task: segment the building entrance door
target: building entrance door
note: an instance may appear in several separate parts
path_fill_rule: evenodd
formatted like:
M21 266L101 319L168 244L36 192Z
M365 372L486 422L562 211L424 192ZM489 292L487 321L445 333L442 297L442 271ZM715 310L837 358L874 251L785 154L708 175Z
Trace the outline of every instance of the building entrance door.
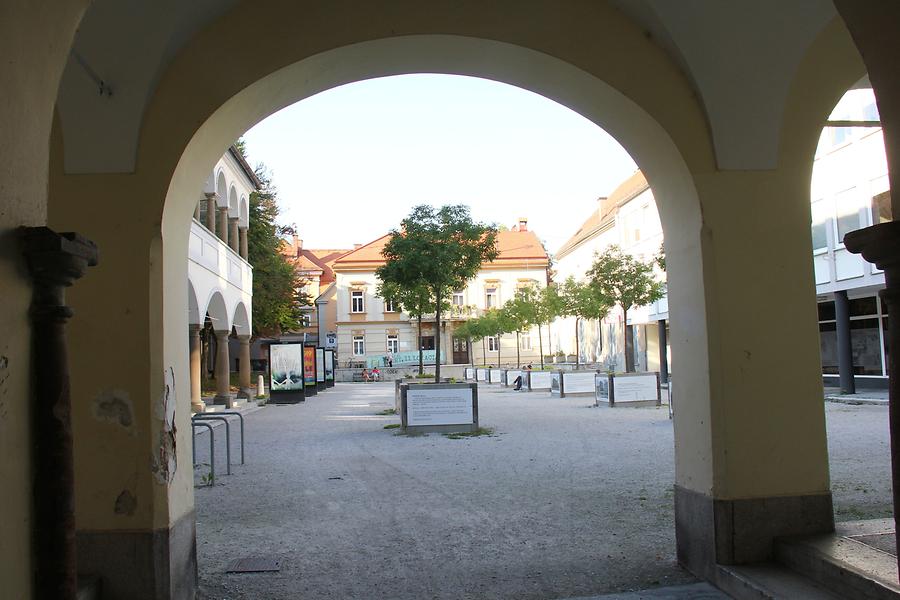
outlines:
M469 347L467 338L455 337L453 339L453 364L465 364L469 362Z

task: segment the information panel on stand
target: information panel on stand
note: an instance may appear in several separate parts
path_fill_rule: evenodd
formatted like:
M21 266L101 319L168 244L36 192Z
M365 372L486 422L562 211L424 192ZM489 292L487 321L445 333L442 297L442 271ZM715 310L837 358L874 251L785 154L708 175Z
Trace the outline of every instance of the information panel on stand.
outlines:
M269 387L273 403L284 402L297 402L304 399L304 378L303 347L301 343L282 343L269 345Z
M441 388L437 386L419 386L411 385L406 392L407 426L429 426L471 424L475 422L475 413L473 397L473 390L467 386Z

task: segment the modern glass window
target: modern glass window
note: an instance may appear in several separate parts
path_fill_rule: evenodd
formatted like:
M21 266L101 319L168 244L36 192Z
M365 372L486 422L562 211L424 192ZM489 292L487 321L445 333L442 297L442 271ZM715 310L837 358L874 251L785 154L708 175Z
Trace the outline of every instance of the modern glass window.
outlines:
M881 348L881 340L879 328L879 320L875 318L868 318L864 319L852 319L850 323L850 332L854 371L857 375L882 375Z
M362 291L351 291L351 313L362 313L365 311L364 306L364 295Z
M489 352L497 352L499 347L499 342L496 336L490 336L486 338L487 344L487 348Z
M456 306L464 306L464 294L461 290L459 291L454 291L452 299L452 304Z
M879 224L892 220L891 194L889 190L873 197L872 202L873 224Z
M828 248L827 234L827 230L830 219L829 217L830 209L829 203L824 200L818 200L812 203L811 207L812 219L812 239L814 251L824 250Z
M360 335L356 335L352 337L353 350L353 354L357 356L365 356L365 345L364 336Z
M853 194L854 190L852 189L841 193L837 196L836 201L837 217L836 221L837 229L837 243L842 244L844 236L848 233L859 229L863 226L860 217L860 211Z
M384 303L384 311L387 312L397 312L396 310L394 301L390 299L386 299Z
M485 290L485 308L489 309L492 308L496 308L498 305L498 291L496 287L486 287Z
M391 353L399 353L399 346L398 335L394 334L389 334L387 337L387 351Z
M420 339L420 345L421 349L426 350L435 350L435 343L434 336L422 336Z

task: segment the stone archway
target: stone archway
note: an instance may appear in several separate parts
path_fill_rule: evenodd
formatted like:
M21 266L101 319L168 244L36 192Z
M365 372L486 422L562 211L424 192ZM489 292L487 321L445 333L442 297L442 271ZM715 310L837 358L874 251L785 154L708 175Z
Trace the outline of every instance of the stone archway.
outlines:
M816 391L809 365L816 362L809 339L776 326L768 333L757 309L766 296L746 279L790 290L791 275L805 272L800 258L804 244L788 239L806 225L800 210L774 224L759 217L776 209L785 183L798 190L796 173L718 170L704 112L683 72L637 27L610 7L598 4L588 15L543 9L537 13L569 33L562 37L539 28L488 25L506 18L461 20L453 11L427 15L411 10L394 21L382 15L348 25L339 10L318 15L317 30L291 35L304 22L302 9L277 5L258 9L271 21L273 33L240 57L225 43L244 27L249 8L242 5L198 34L166 70L144 116L134 174L65 176L61 161L55 162L52 195L60 198L51 218L98 239L100 246L122 251L87 285L72 292L89 325L109 318L115 326L138 328L132 352L150 355L145 367L122 359L123 366L137 371L129 383L142 406L137 418L157 426L151 408L164 382L162 372L186 366L183 258L187 249L187 226L195 192L222 149L244 130L278 108L323 89L367 77L427 70L485 77L524 87L563 103L606 128L636 157L656 192L666 236L671 278L672 344L679 357L681 394L691 399L676 416L676 450L680 546L697 552L681 556L686 565L705 575L715 562L754 560L765 554L771 536L782 530L795 514L785 509L752 541L740 537L741 527L719 528L716 511L733 512L737 502L788 498L798 506L816 505L812 529L828 527L821 505L828 500L823 431L810 401L795 405L782 400ZM179 472L173 484L163 489L142 483L135 495L145 501L134 518L111 522L100 505L79 505L79 523L109 533L103 548L108 552L126 529L174 540L189 539L192 499L188 476ZM133 459L154 451L153 434L123 442L122 458L111 464L95 494L109 496L134 474ZM91 303L114 284L128 288L117 301L140 320L137 326L112 313L103 302ZM788 295L785 312L813 322L800 291ZM217 54L251 68L219 72L205 64L206 57ZM789 379L776 369L784 356L801 357L801 376ZM775 233L775 247L762 249L756 260L744 256L757 239ZM764 378L775 371L782 386L774 396L759 396ZM103 220L93 222L63 205L62 200L93 209ZM102 430L82 416L75 426L85 440ZM163 584L188 587L189 569L179 568ZM76 366L86 373L97 372L100 357L84 356ZM90 472L101 452L89 446L82 468ZM809 424L800 438L782 424L794 422ZM777 471L759 467L774 456L783 459ZM181 547L174 544L164 558L172 566ZM89 402L91 390L80 380L75 387ZM760 266L769 260L778 267L772 273ZM750 204L756 219L743 218ZM179 450L187 452L187 439L180 438ZM114 231L110 223L123 223L124 230ZM53 138L62 145L61 130Z

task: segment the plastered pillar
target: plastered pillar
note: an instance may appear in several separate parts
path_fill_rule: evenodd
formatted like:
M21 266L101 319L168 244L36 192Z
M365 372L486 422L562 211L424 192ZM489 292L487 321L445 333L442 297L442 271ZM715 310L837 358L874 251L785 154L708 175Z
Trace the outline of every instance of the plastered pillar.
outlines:
M201 379L201 344L200 335L201 325L192 323L189 328L190 378L191 400L191 410L195 413L202 413L205 409L205 405L202 400Z
M248 398L253 398L253 391L251 388L251 378L250 345L251 335L238 335L237 337L240 343L239 356L239 387L242 394Z
M206 224L207 229L212 232L216 231L216 193L205 193L207 203Z
M232 404L232 398L230 394L230 380L229 357L228 343L229 331L225 330L214 330L216 338L216 360L215 367L216 395L214 401L217 404L223 404L230 408Z
M228 209L225 207L217 207L218 223L216 233L220 240L227 244L228 242Z
M238 235L239 237L238 217L233 217L228 219L229 226L228 243L229 247L236 252L239 252L239 242Z
M239 229L240 246L240 255L244 260L248 260L248 228L244 227Z

